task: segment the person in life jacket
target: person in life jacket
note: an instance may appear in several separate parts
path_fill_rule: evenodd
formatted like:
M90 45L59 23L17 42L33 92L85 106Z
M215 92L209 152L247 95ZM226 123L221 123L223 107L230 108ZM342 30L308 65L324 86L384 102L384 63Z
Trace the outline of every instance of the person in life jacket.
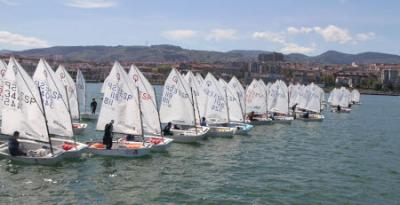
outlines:
M97 102L96 102L95 98L93 98L91 104L90 105L92 110L92 114L95 114L97 106Z
M167 122L169 123L164 127L163 132L164 135L173 135L172 131L171 133L172 123L171 122Z
M202 117L202 119L200 123L201 126L207 126L206 118L204 117Z
M19 136L19 132L17 131L16 130L13 134L13 135L8 141L8 147L10 155L15 156L25 156L26 154L26 153L21 151L20 149L18 140Z
M112 148L112 144L113 136L112 137L113 126L114 120L111 120L111 122L105 125L103 140L103 143L106 147L106 149L110 149Z

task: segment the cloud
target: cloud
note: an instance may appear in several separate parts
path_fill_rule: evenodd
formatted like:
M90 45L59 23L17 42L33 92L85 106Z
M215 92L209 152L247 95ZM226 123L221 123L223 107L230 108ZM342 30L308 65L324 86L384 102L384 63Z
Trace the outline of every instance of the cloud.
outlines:
M368 32L366 33L358 33L355 38L358 41L366 41L374 39L376 36L376 34L372 32Z
M333 25L330 25L325 28L315 27L314 26L314 31L319 34L328 42L337 42L341 44L345 44L346 43L351 42L352 38L349 32L345 29L343 29Z
M232 40L236 38L235 33L236 35L236 30L232 29L213 29L210 34L205 38L208 40L213 40L217 41L224 40Z
M28 37L18 34L11 33L7 31L0 31L0 43L3 43L11 45L26 47L32 48L45 47L49 47L49 45L46 41L33 37Z
M285 44L286 42L283 34L277 33L267 31L265 32L254 32L252 36L253 36L254 39L264 40L272 42L277 43Z
M193 30L186 29L182 29L180 30L175 30L165 31L161 34L166 38L172 40L179 40L191 38L195 37L197 34L197 32Z
M14 0L0 0L0 4L4 4L10 6L16 6L20 4Z
M116 6L117 4L116 0L69 0L69 2L65 5L72 7L87 9L104 8L108 8Z
M307 47L299 46L298 44L290 42L287 41L284 33L276 33L267 31L265 32L254 32L253 34L253 38L256 39L263 40L275 43L277 43L283 46L280 50L281 52L286 53L305 53L303 54L314 52L317 45L313 43L311 47Z
M305 34L309 33L313 31L313 28L305 27L296 28L294 27L288 27L287 30L288 33L291 34L305 33Z

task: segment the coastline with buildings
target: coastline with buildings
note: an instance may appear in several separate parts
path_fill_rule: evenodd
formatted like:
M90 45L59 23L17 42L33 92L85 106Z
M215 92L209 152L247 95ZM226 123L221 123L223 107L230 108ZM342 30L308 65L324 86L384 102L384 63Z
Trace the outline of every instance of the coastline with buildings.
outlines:
M271 82L280 79L290 83L301 83L306 84L312 82L316 83L329 90L336 86L344 86L359 89L361 93L375 95L400 95L400 64L335 64L310 63L286 61L285 56L280 53L272 52L274 53L263 53L259 54L257 60L249 61L225 62L158 62L120 61L121 65L128 69L130 65L134 64L143 71L144 75L154 84L162 85L164 82L171 68L176 68L182 72L191 71L204 75L208 72L213 72L217 76L225 79L229 79L233 76L237 76L244 84L249 84L252 78L262 79L267 82ZM74 78L78 67L83 73L89 82L102 82L105 78L111 69L113 62L77 61L68 61L58 57L46 58L53 68L62 63ZM39 57L15 56L28 73L32 74L39 60ZM10 55L2 55L0 58L4 60L8 59Z

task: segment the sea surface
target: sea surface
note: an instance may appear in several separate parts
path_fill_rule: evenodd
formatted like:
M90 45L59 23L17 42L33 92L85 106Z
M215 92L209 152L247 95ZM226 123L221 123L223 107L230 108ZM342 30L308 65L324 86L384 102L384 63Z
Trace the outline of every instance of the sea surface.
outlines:
M351 114L324 112L326 119L322 122L305 122L297 120L290 125L278 124L255 127L249 136L235 136L231 138L213 138L203 141L199 145L173 144L167 153L155 153L148 157L139 159L107 158L92 156L85 156L80 159L65 161L54 167L16 164L4 159L0 159L0 204L308 204L400 204L400 97L361 95L362 105L354 106ZM95 122L89 122L89 127L82 136L78 136L78 140L101 139L102 133L94 131ZM101 103L100 84L89 84L88 102L94 96ZM161 87L157 87L157 94L161 95Z

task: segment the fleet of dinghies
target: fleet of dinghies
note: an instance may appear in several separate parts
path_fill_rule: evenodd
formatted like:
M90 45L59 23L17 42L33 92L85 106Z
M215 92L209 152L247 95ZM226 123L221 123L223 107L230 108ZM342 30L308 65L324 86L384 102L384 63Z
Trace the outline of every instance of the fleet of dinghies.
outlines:
M350 92L347 88L343 87L339 88L339 89L335 88L331 91L328 99L328 103L330 104L332 113L333 112L347 113L351 112L351 106L354 104L360 104L360 94L358 90L354 89Z
M172 142L189 143L197 142L209 137L231 137L235 135L246 135L256 125L275 123L291 123L294 119L313 120L323 120L324 91L314 83L306 85L294 84L287 85L281 80L266 84L261 80L253 79L246 89L234 75L228 82L209 73L204 77L200 74L189 71L184 74L173 68L165 82L159 106L154 88L136 66L132 65L128 73L119 63L115 62L101 89L103 96L101 110L98 116L86 111L86 83L82 72L78 69L75 82L62 64L55 72L44 59L40 59L32 78L12 56L8 65L0 60L0 85L2 89L0 94L1 122L1 134L7 136L12 136L18 130L20 147L24 149L26 155L12 156L9 152L7 143L0 144L0 156L16 161L33 164L54 164L66 158L75 158L86 152L101 156L124 157L139 157L147 155L152 151L165 151L170 147ZM114 140L111 149L106 149L102 142L94 140L84 143L78 142L75 136L83 133L87 126L82 120L97 120L96 130L104 131L106 125L112 121ZM343 87L331 91L328 101L335 112L349 112L351 104L360 104L360 93L356 90L350 91ZM171 126L168 134L162 128L166 125Z

